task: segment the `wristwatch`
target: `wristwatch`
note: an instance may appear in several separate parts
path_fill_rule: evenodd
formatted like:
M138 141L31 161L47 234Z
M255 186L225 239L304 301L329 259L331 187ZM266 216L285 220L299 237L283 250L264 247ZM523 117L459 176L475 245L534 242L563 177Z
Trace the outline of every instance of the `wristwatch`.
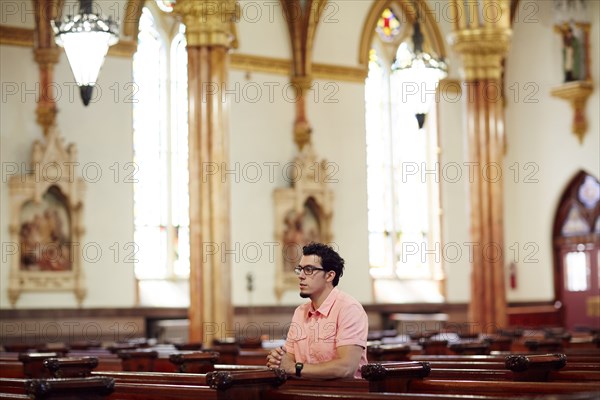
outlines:
M301 377L301 372L303 368L304 364L300 362L297 362L295 365L295 374L297 377Z

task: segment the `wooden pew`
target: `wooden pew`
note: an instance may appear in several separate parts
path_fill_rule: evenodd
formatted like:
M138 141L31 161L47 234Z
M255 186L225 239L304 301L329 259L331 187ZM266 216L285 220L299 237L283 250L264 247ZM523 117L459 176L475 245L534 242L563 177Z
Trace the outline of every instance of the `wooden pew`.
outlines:
M342 391L334 393L322 393L318 391L312 390L287 389L282 387L278 389L266 391L263 398L265 400L329 400L333 399L337 400L341 399L350 400L468 400L515 400L515 397L475 395L449 394L406 393L391 393L387 392L381 393L359 393L346 391ZM592 393L578 393L580 394L540 396L528 397L519 396L518 400L530 400L534 399L539 400L597 400L596 394Z
M19 354L18 359L22 364L23 376L30 378L49 378L53 377L51 373L43 364L46 359L60 357L64 355L63 353L53 352L39 353L23 353Z
M371 364L363 366L361 371L363 378L369 381L369 388L371 392L420 393L458 393L473 395L505 395L514 396L527 394L534 395L568 394L579 392L598 392L600 388L596 382L525 382L499 381L463 380L423 379L430 374L431 366L426 362L403 362L405 363Z
M92 370L98 366L98 361L97 357L64 357L62 358L49 358L43 361L43 365L51 374L55 378L62 378L85 377L90 376Z
M218 371L207 374L169 374L169 380L157 378L157 373L133 372L120 373L112 371L113 376L95 375L89 378L50 379L43 380L0 379L0 392L4 393L23 394L29 394L29 386L42 387L48 386L60 389L78 387L82 390L86 390L84 394L73 398L84 399L149 400L188 399L186 398L203 399L246 400L260 400L266 390L281 385L287 378L282 370L265 370L235 371ZM94 388L96 397L88 396L90 381L97 382L110 382L112 394L106 398L107 392L97 385ZM63 389L60 393L66 394ZM128 377L118 376L124 374ZM33 385L39 381L39 385Z
M377 345L367 346L367 359L371 361L408 361L411 350L410 345L406 344L375 344Z
M219 358L219 353L213 352L192 351L188 352L182 352L169 355L169 361L176 366L177 372L186 373L206 373L214 370L214 366Z
M207 385L206 376L202 374L194 374L138 373L113 372L109 376L119 382L161 384L195 386ZM319 381L303 379L291 379L286 382L283 388L294 390L309 390L319 387L319 392L336 393L350 390L356 393L363 393L369 390L369 384L363 380L347 379L349 380L335 380ZM408 375L404 372L403 379L423 377L427 374L423 367L424 363L407 363L412 365L407 366L413 373ZM475 371L471 377L480 380L485 379L485 374L491 372L489 371ZM435 383L427 387L434 391L439 391L439 380L427 379L423 382L433 382ZM491 371L493 373L505 375L495 377L496 380L509 377L510 371ZM590 390L590 386L574 389L569 387L565 390ZM453 379L462 378L461 382L466 381L464 376L457 375L452 377ZM509 387L509 389L518 392L522 387ZM545 391L548 393L557 388L556 385ZM394 390L398 390L397 382L395 382ZM93 372L94 376L102 372ZM382 390L375 388L371 388L371 390ZM548 360L548 362L554 362L554 360ZM530 367L531 362L526 367ZM569 381L569 386L573 383ZM405 372L408 368L404 368Z
M497 354L485 355L472 355L468 356L454 355L413 355L409 357L411 361L424 361L431 362L435 361L452 362L459 362L463 361L472 362L504 362L506 356L515 355L511 353L504 353L500 354L496 353ZM562 354L566 354L568 362L599 363L600 359L597 355L591 354L588 355L584 354L576 354L560 353Z
M490 342L474 341L469 342L460 342L448 344L448 349L453 353L459 355L485 355L490 353Z
M115 392L109 399L122 400L162 400L191 398L196 399L247 400L260 400L265 390L281 385L287 378L283 370L266 370L244 371L240 372L218 371L209 372L206 376L206 386L202 385L155 383L135 383L128 381L117 381L115 385Z
M18 379L0 378L0 392L4 394L26 395L31 399L59 399L63 400L70 399L103 400L107 399L114 389L114 380L108 377L87 377L85 378L74 378L58 379L54 378L44 379Z

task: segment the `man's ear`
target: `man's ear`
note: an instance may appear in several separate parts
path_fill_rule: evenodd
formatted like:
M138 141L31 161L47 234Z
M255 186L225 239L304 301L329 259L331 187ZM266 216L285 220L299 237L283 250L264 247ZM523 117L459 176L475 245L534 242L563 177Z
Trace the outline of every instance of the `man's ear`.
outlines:
M336 273L335 271L331 270L326 272L327 276L326 280L327 282L331 282L335 279Z

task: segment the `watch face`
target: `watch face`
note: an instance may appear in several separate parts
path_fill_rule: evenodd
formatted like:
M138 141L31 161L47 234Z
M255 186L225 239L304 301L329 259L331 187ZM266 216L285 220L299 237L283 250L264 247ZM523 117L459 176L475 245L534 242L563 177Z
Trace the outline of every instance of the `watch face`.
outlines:
M296 374L296 376L300 377L301 375L301 371L303 367L303 363L298 362L298 363L295 364Z

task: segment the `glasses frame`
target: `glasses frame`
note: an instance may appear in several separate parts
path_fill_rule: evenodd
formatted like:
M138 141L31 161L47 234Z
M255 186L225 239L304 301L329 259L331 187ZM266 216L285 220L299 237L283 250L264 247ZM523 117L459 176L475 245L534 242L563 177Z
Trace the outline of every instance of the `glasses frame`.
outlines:
M311 276L313 275L315 271L325 271L325 269L323 268L319 268L315 266L311 265L307 265L303 267L299 266L298 266L294 268L294 273L299 276L303 271L306 276ZM310 270L310 273L306 272Z

